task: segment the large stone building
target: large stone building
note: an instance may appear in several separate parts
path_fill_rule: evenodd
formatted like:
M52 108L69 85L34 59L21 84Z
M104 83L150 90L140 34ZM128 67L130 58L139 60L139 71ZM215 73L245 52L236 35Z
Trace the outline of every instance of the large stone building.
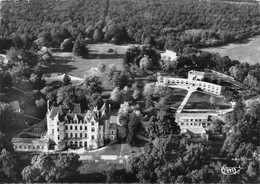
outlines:
M60 106L58 107L52 106L54 107L49 108L46 116L47 118L47 135L53 142L55 144L54 149L57 150L61 150L67 147L74 148L86 148L95 149L100 147L104 145L104 141L110 139L115 140L117 134L116 123L110 121L111 114L110 109L110 105L105 103L99 111L96 107L93 111L82 112L79 104L74 105L74 109L71 113L64 114Z
M158 82L163 84L166 85L184 86L196 88L199 90L200 90L216 95L221 95L222 93L225 89L225 87L223 86L203 81L207 78L211 78L209 77L213 74L209 73L196 71L193 70L188 72L188 79L175 77L159 76L158 78Z
M46 152L50 150L63 150L66 148L81 148L96 149L103 146L106 140L112 140L112 141L117 139L117 125L116 118L111 118L111 114L110 105L106 103L103 105L101 109L94 108L94 110L90 111L82 112L79 104L75 104L72 112L66 113L62 110L61 106L55 106L49 107L49 102L48 104L46 118L39 123L31 127L16 138L13 138L12 142L14 147L15 151L42 152Z

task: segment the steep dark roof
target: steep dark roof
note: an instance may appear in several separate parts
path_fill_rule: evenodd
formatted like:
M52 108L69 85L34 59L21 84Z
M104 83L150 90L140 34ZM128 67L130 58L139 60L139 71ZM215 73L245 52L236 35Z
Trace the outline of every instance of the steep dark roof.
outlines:
M74 104L74 107L72 112L78 114L82 112L80 105L81 104Z
M52 107L50 115L50 118L54 118L57 114L58 112L61 116L63 113L62 109L59 105L59 107Z
M111 123L109 127L109 129L117 129L117 124L115 123Z
M9 103L10 104L13 111L21 110L20 106L18 101L14 101Z

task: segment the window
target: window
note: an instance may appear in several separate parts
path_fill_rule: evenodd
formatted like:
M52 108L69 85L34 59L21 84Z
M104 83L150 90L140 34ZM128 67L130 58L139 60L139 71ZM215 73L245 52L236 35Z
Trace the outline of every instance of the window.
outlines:
M54 134L54 129L52 129L52 134Z
M58 133L59 132L59 128L57 128Z
M193 123L190 123L190 125L193 125Z
M82 142L79 142L79 147L82 147Z
M70 133L70 137L73 137L73 133Z
M80 133L80 138L82 138L82 133Z
M77 133L75 133L75 138L77 138Z
M68 133L66 133L66 137L68 137Z
M93 141L95 137L94 136L93 134L91 138L92 138L92 139Z
M77 130L77 124L75 127L75 130Z
M85 138L87 138L87 133L85 133Z
M36 148L39 149L40 149L40 146L38 144Z
M66 131L68 128L67 124L65 127Z
M95 132L95 128L91 128L91 131L94 132Z
M70 126L70 130L74 129L72 128L74 127Z
M92 120L91 125L94 126L94 122Z
M184 123L181 123L181 125L184 125Z
M85 126L85 130L87 130L87 126Z
M75 125L77 122L77 120L74 120Z
M58 140L60 140L60 137L58 135Z
M80 126L80 130L82 130L82 126Z
M59 122L57 122L57 125L59 125Z
M194 123L194 126L197 126L197 123Z

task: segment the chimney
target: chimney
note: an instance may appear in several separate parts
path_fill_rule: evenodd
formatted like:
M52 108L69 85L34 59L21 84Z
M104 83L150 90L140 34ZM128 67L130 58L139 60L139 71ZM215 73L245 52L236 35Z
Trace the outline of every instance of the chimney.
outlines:
M47 112L51 111L50 110L50 102L51 101L47 100Z

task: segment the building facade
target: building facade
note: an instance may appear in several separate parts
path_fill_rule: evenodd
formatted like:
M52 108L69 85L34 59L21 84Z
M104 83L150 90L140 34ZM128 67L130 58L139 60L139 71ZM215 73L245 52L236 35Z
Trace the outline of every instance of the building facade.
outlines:
M216 95L221 95L225 88L224 86L219 85L208 82L202 81L206 78L208 78L210 77L210 73L201 72L197 71L189 71L187 79L183 78L172 77L160 76L158 78L158 82L163 84L166 85L176 85L181 86L194 87L200 90Z
M49 138L44 137L42 138L13 138L12 141L13 147L15 151L30 152L44 152L48 151L50 143L50 142Z
M101 109L94 108L94 111L89 111L82 113L81 109L79 104L76 104L73 111L66 114L64 114L60 106L58 107L53 107L49 108L46 116L47 120L47 135L55 144L54 150L61 150L67 148L83 148L96 149L104 145L104 141L110 139L115 140L117 131L116 126L116 122L111 122L110 119L111 116L110 111L110 105L106 104L105 103ZM115 124L115 126L112 125Z
M208 128L212 123L211 117L213 117L207 113L177 113L176 116L176 121L179 126L180 126L181 132L181 133L185 133L190 135L190 137L200 137L204 139L208 139Z

